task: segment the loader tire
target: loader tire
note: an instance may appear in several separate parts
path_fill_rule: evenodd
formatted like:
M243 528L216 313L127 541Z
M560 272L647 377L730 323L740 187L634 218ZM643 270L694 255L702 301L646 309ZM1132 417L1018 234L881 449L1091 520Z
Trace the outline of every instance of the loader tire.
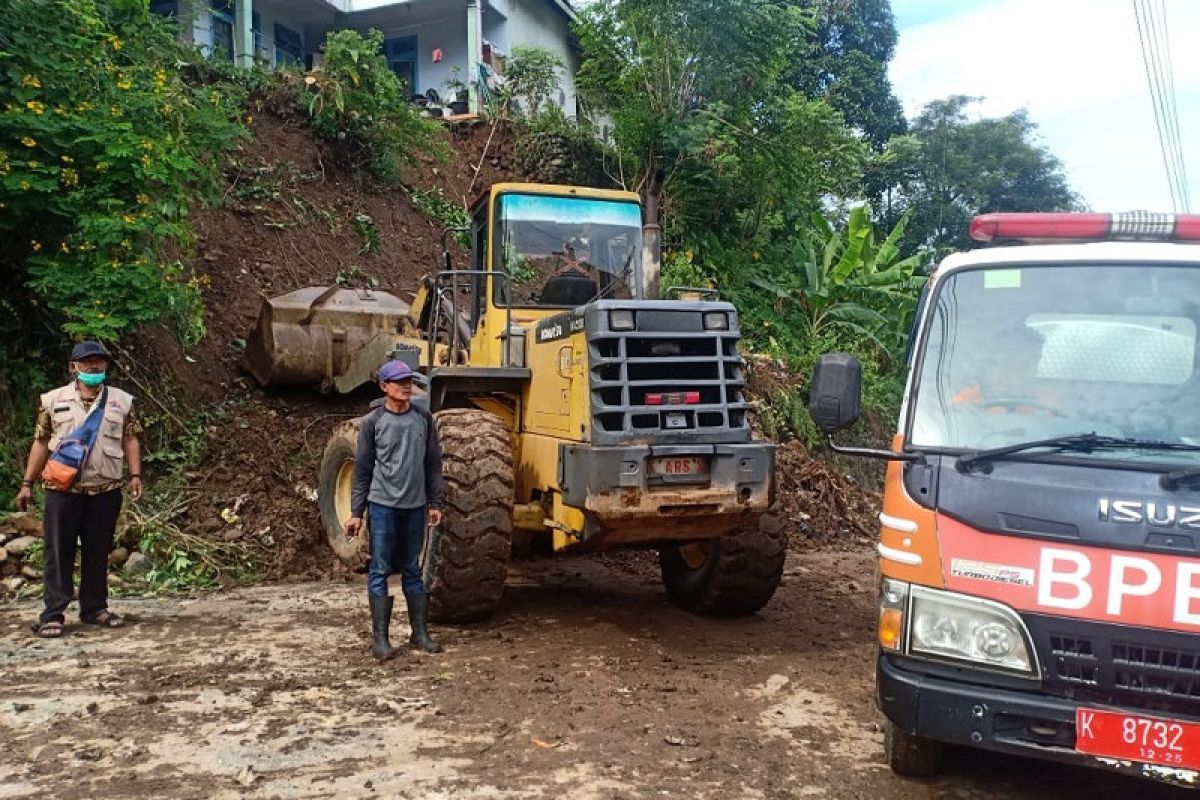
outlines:
M491 616L500 601L506 577L513 531L514 471L510 431L497 416L476 409L448 409L434 414L442 447L446 507L442 524L427 537L422 574L430 595L430 617L437 622L476 622Z
M781 581L786 551L786 531L780 506L775 505L755 521L717 539L661 548L659 553L662 578L670 600L677 605L694 613L707 616L742 616L756 613L768 603Z
M330 546L341 561L358 570L364 569L369 560L369 534L365 524L359 535L353 539L347 539L344 530L344 524L351 516L351 492L360 421L356 419L341 424L334 430L326 444L319 471L318 490L318 504L322 526Z
M885 731L885 754L891 769L897 776L917 778L929 777L937 773L941 763L942 745L937 741L906 732L888 720Z

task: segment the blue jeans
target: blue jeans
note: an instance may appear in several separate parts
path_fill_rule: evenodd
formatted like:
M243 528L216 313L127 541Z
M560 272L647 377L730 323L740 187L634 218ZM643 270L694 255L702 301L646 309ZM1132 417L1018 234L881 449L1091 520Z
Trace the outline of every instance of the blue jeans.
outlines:
M423 582L419 560L423 548L426 524L426 511L424 507L412 509L398 509L374 503L368 503L368 513L371 547L371 556L368 573L368 592L370 596L388 597L388 577L397 572L401 572L404 595L425 594L427 590Z

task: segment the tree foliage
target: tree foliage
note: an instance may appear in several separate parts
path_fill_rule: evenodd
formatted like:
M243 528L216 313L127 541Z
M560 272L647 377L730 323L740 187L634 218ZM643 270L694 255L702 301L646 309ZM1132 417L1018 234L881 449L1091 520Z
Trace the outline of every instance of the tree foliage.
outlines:
M499 94L499 108L506 111L513 100L519 103L527 118L536 119L544 112L543 106L560 83L560 74L566 66L561 58L553 51L544 47L528 45L518 45L513 48L505 66L504 83Z
M197 285L178 258L192 237L187 220L189 205L210 195L220 174L219 153L241 132L237 120L239 99L230 88L187 84L179 68L200 56L179 46L170 25L133 0L63 0L54 3L0 0L0 107L0 227L5 243L0 245L3 297L13 320L28 321L32 308L44 308L71 335L113 339L143 324L169 316L187 338L197 339L203 327Z
M887 70L897 42L897 34L889 0L797 0L798 5L813 14L815 22L807 36L799 44L788 75L788 82L809 97L825 99L844 116L848 124L860 133L876 149L882 148L889 138L905 131L905 121L901 104L893 93Z
M585 54L578 85L590 108L612 119L616 160L612 176L627 189L643 190L657 170L665 172L664 221L670 243L696 251L702 260L733 259L743 264L792 234L794 226L809 217L825 194L854 192L866 151L835 109L823 101L806 98L784 80L796 45L813 24L811 15L798 8L765 0L600 0L585 11L579 31Z
M893 139L875 166L870 179L872 191L885 204L885 219L894 219L902 213L912 213L908 241L917 246L937 250L969 248L967 226L975 214L1008 211L1063 211L1078 209L1081 200L1070 190L1060 161L1036 141L1036 126L1022 109L1003 117L969 120L967 113L977 98L954 96L928 104L911 126L910 135Z

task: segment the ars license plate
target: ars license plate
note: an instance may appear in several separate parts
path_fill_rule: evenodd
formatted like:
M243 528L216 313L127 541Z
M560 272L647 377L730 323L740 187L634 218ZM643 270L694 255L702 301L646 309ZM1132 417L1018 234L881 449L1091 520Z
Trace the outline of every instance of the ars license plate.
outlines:
M1173 721L1169 719L1080 708L1076 712L1076 750L1090 755L1191 769L1200 769L1200 724Z
M708 459L704 457L655 457L650 459L650 474L658 476L703 476L708 474Z

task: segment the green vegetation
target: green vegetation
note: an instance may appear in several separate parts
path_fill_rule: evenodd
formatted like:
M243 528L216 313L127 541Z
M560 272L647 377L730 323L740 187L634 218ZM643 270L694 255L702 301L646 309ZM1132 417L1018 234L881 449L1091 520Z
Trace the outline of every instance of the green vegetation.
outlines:
M1070 208L1074 202L1056 161L1033 142L1033 127L1021 112L1000 120L966 121L964 97L931 104L909 130L886 76L897 36L888 0L789 0L598 0L584 9L578 31L585 55L577 80L586 109L612 121L611 148L603 165L612 184L645 193L654 174L663 174L664 286L715 286L738 306L747 343L806 375L821 352L840 351L858 355L864 367L864 417L877 423L894 418L900 400L905 343L923 279L917 270L946 246L964 247L967 222L973 214L999 210ZM781 391L763 417L771 429L791 432L817 447L821 443L803 411L805 387Z
M408 92L401 79L389 68L383 53L383 33L374 29L365 37L353 30L330 32L324 47L324 62L321 70L308 74L300 84L300 101L308 113L317 134L331 143L345 164L355 171L363 171L384 182L397 182L405 168L415 163L417 153L432 153L446 159L445 147L434 137L437 129L434 123L421 117L407 101Z

